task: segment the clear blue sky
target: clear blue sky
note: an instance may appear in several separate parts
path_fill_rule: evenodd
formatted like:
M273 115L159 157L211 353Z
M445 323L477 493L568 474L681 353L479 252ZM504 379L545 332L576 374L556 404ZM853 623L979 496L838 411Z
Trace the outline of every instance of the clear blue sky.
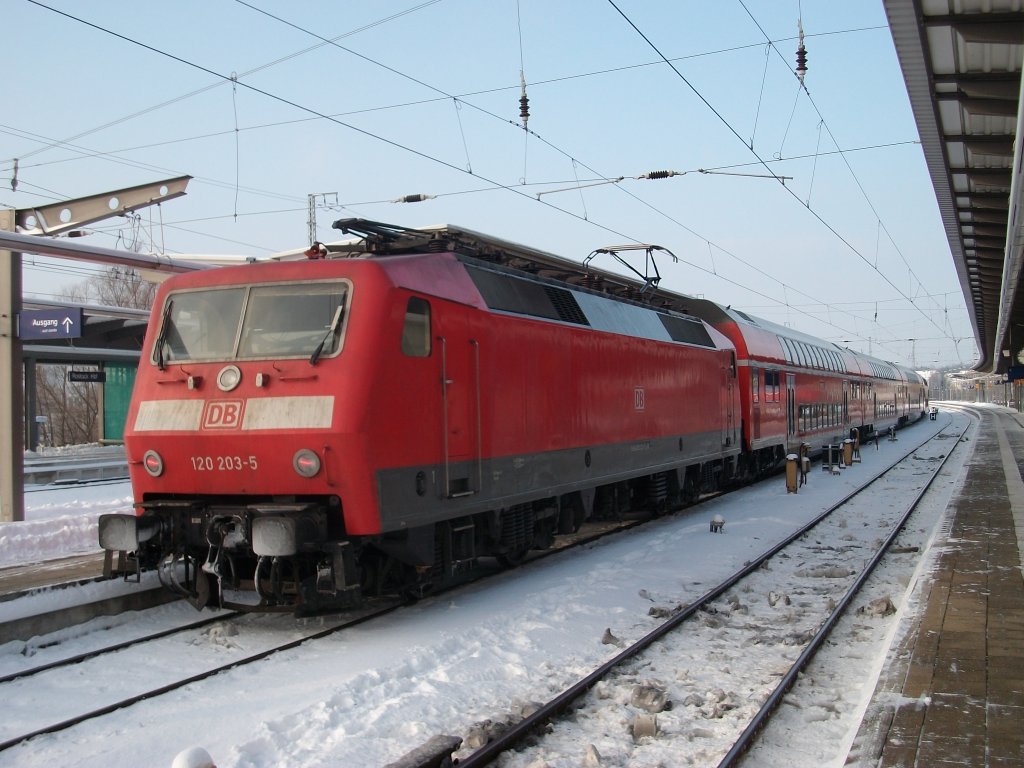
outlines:
M339 239L330 222L353 215L408 226L453 223L581 260L597 247L628 242L656 243L673 251L681 261L659 263L665 288L715 299L763 317L921 369L974 361L974 338L941 223L881 2L818 0L614 0L377 0L368 3L181 0L171 3L45 1L78 21L26 0L3 0L8 76L0 81L0 205L23 208L187 174L194 176L187 197L142 212L136 222L119 219L91 227L96 245L180 253L263 255L307 244L307 195L335 192L338 205L317 210L319 240ZM25 292L43 296L94 267L26 258ZM793 75L798 20L802 20L808 63L805 93ZM529 95L529 134L519 124L520 70ZM631 178L660 169L687 173L655 182ZM535 195L622 175L624 182ZM437 196L415 205L389 202L410 193ZM17 189L12 191L13 159L18 157Z

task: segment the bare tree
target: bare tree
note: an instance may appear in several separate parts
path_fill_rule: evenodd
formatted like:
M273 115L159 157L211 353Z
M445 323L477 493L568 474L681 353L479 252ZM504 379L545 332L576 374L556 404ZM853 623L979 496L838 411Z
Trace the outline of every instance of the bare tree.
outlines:
M96 384L71 383L66 379L69 365L38 365L36 383L37 389L38 409L47 419L42 441L55 446L72 445L95 442L99 435L99 398Z
M113 266L82 282L64 289L60 294L62 299L82 303L91 303L115 307L141 309L149 309L152 305L157 286L144 280L138 271L129 267Z

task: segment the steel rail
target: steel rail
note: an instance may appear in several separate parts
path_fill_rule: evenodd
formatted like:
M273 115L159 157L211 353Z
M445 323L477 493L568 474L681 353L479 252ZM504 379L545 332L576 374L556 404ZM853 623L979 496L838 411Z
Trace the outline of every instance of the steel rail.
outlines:
M402 607L407 602L395 602L358 618L237 660L175 682L144 692L65 720L4 741L0 741L0 753L35 737L65 730L83 722L103 716L148 699L162 695L229 670L257 662L270 656L331 635L346 628L350 628L392 612ZM179 631L196 628L223 619L222 615L194 623L184 628L167 630L133 641L82 654L69 660L55 662L0 678L0 684L58 667L79 662L149 640L154 640ZM561 547L545 550L532 555L525 565L566 550L592 543L604 537L640 525L642 520L621 521L616 525L593 534L585 535ZM466 585L466 581L459 581L431 595L443 594L448 591ZM483 574L467 583L472 583L487 575ZM690 506L697 506L702 500Z
M597 683L606 677L611 671L675 630L704 606L721 596L741 580L760 568L762 564L811 530L838 509L860 494L868 490L879 479L907 459L922 446L942 433L941 428L931 437L907 451L889 465L872 476L860 487L854 490L790 535L785 537L738 571L630 646L600 666L516 724L471 754L458 760L459 768L481 768L489 764L500 755L521 743L532 734L566 712Z
M458 763L461 768L472 768L485 765L500 753L507 750L518 740L567 709L612 669L668 634L706 604L719 597L743 578L758 569L761 564L812 529L834 511L858 495L920 448L919 444L910 449L891 464L870 477L864 485L848 494L831 507L749 563L741 570L705 594L629 648L620 653L507 732ZM0 753L35 737L65 730L81 723L215 676L223 672L257 662L283 651L289 650L390 613L401 607L405 603L395 603L357 618L159 687L22 735L0 742ZM219 616L197 622L186 628L172 629L89 653L0 678L0 683L31 675L64 665L76 663L129 646L224 619ZM592 536L586 536L566 546L537 554L527 562L532 562L562 550L588 543L607 535L633 527L642 521L621 521L620 525ZM687 507L692 507L710 499L702 499Z
M149 699L157 697L194 683L199 682L230 670L257 662L276 654L331 635L344 629L350 628L392 612L401 607L405 603L396 603L343 623L311 634L173 682L98 708L62 721L4 741L0 743L0 752L4 751L36 737L62 731L86 721L100 717Z
M796 682L798 676L809 664L857 595L905 527L910 517L920 504L953 453L950 449L939 464L857 578L821 625L814 636L753 718L750 723L718 765L718 768L732 768L750 748L761 731L781 704L785 696ZM958 437L957 446L972 426L968 425Z
M77 664L93 658L125 649L130 647L199 628L222 621L226 622L243 614L235 611L209 617L184 625L170 628L75 655L4 675L0 676L0 685L63 667Z

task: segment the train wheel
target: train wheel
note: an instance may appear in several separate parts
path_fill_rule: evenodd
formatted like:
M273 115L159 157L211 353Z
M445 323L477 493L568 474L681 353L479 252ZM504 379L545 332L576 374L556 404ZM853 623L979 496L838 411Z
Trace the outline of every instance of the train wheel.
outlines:
M681 494L683 503L686 505L691 505L697 500L698 492L693 477L688 475L684 480Z
M562 496L562 502L559 517L558 534L562 535L571 534L578 532L586 517L583 501L579 493Z
M521 564L525 559L529 551L529 547L523 547L518 549L501 553L496 556L499 564L506 568L513 568Z
M548 549L554 544L555 538L555 517L550 517L537 522L534 533L534 542L531 548L540 549Z
M403 565L401 569L404 576L403 584L400 590L401 597L407 604L412 604L427 596L435 590L436 585L427 572L410 565Z

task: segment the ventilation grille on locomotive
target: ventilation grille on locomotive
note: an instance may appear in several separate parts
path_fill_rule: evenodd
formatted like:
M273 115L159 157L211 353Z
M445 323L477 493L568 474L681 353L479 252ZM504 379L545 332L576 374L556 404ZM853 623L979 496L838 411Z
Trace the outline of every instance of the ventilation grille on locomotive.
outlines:
M551 286L545 286L545 291L562 321L583 325L587 325L588 321L571 291Z
M583 325L590 325L588 320L570 290L521 278L517 276L483 269L467 264L467 272L476 285L488 307L493 309Z
M659 314L662 323L674 341L688 343L708 347L715 346L703 323L698 320L672 315Z

